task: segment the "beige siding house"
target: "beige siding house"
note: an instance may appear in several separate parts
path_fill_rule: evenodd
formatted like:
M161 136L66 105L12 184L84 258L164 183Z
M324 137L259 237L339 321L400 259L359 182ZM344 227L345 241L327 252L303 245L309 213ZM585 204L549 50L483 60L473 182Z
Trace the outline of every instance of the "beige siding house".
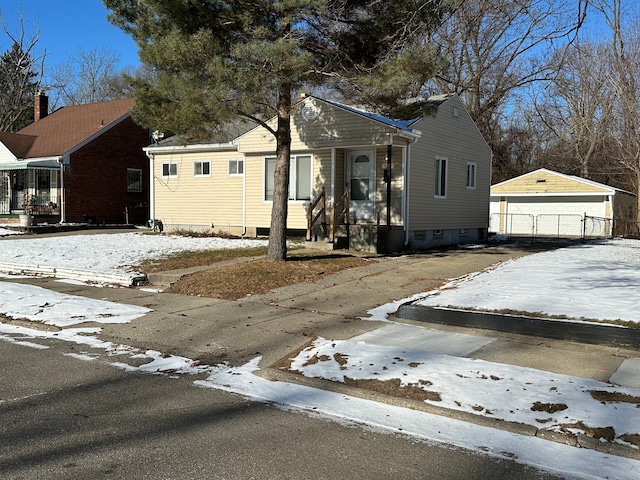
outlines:
M292 144L288 230L304 235L310 240L327 241L352 248L383 253L405 249L416 249L486 240L488 227L491 151L456 95L450 94L429 98L434 113L419 119L394 120L342 104L309 96L298 102L292 116ZM161 221L165 227L220 231L237 235L254 236L268 233L271 216L276 140L265 128L257 126L241 134L206 144L179 145L170 139L145 149L151 164L151 218Z
M615 233L615 218L630 218L633 210L635 196L631 193L603 184L579 177L564 174L543 168L497 184L491 187L490 219L490 231L509 235L578 237L585 236L609 236Z

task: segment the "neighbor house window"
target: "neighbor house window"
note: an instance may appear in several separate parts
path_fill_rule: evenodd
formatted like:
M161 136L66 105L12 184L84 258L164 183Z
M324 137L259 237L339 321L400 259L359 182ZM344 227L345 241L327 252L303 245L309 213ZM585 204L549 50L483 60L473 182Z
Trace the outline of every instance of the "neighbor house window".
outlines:
M193 170L194 176L210 176L211 172L211 161L194 161L193 164Z
M162 176L165 177L176 177L178 174L178 170L177 163L163 163L162 166Z
M235 175L243 175L244 173L244 160L242 159L233 159L228 161L228 173L230 176Z
M441 230L434 230L433 233L433 238L436 239L442 239L443 237L443 231Z
M467 164L466 187L470 189L475 189L476 187L476 175L477 165L478 164L469 162Z
M127 192L142 192L142 169L135 169L127 168Z
M434 196L437 197L442 198L446 197L447 175L447 159L442 157L436 157L435 162L435 192Z
M289 186L289 200L296 201L303 201L311 199L312 171L312 160L311 155L299 155L295 156L291 156ZM273 201L274 181L274 177L276 157L265 157L265 201Z
M468 229L464 228L462 229L460 229L459 234L460 237L468 237L469 232Z

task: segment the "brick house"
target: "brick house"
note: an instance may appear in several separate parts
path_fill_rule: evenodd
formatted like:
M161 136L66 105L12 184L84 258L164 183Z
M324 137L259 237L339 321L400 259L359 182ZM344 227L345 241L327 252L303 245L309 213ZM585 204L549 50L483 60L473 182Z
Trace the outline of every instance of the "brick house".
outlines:
M0 132L0 224L17 222L20 214L29 213L38 222L57 223L144 224L148 217L148 160L142 149L150 143L149 132L134 123L129 112L134 99L125 99L63 107L49 114L47 97L38 93L36 97L33 123L16 133Z

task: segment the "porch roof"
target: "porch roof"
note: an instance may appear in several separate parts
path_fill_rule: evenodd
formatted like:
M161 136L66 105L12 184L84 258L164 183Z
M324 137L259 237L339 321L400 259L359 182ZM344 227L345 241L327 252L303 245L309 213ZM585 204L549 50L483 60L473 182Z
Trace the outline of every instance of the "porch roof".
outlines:
M55 159L35 160L22 160L17 160L0 164L0 170L11 170L34 169L53 169L60 170L60 165Z

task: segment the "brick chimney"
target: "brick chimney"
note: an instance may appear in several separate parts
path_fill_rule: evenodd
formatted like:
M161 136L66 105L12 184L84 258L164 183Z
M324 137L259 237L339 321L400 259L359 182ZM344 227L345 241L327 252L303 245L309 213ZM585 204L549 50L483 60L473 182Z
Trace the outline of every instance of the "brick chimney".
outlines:
M34 103L34 122L35 122L44 118L48 115L48 96L39 91L35 94Z

